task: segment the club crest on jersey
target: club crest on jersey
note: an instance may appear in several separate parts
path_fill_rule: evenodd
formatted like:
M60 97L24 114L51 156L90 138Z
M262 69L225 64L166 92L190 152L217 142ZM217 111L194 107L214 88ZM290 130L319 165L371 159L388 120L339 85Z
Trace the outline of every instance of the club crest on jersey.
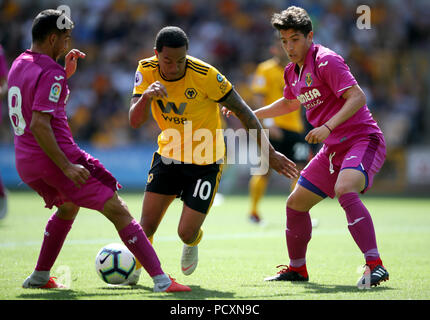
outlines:
M185 90L185 94L186 98L190 99L194 99L197 95L197 90L193 88L188 88Z
M153 173L151 173L148 175L147 182L148 184L152 182L153 178Z
M306 84L309 88L313 83L313 80L311 74L312 73L307 73L305 79Z
M51 87L49 96L49 100L55 103L57 103L59 100L62 88L60 84L56 82Z

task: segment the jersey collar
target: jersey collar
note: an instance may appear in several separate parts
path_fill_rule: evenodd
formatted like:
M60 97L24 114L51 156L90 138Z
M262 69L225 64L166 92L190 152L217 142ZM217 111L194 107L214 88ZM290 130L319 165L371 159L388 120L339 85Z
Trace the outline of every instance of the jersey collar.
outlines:
M313 41L312 43L306 54L306 55L302 69L302 71L304 67L310 64L314 61L314 53L316 49L316 46ZM295 63L295 67L294 69L296 73L296 74L300 74L300 68L297 63L296 65Z

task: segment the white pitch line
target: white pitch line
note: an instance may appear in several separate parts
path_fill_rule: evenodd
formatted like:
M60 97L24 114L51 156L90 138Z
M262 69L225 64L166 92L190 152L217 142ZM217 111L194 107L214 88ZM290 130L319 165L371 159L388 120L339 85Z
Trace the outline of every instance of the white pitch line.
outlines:
M210 234L205 234L204 239L209 241L214 240L250 239L274 238L285 237L285 232L282 228L278 230L249 232L247 233ZM95 244L104 245L110 243L118 243L122 241L118 238L102 238L100 239L74 239L66 240L65 245L80 245ZM407 234L414 232L415 234L420 233L427 235L430 231L430 226L421 226L419 227L401 229L388 229L380 228L377 234L390 234L394 233ZM347 228L326 229L322 229L318 228L313 228L312 233L313 237L321 235L348 235L349 233ZM22 247L27 246L41 246L42 240L38 241L21 241L0 243L0 248ZM172 242L181 241L178 235L160 236L155 235L154 240L156 242Z
M278 237L283 235L283 231L275 232L274 231L270 232L249 233L235 234L206 235L205 234L204 240L224 240L239 239L262 238L269 238ZM111 238L109 239L74 239L66 240L65 245L75 245L98 244L105 244L117 242L121 242L121 240L117 238ZM4 248L26 246L40 246L43 241L24 241L20 242L12 242L0 243L0 247ZM180 241L179 236L175 235L176 236L154 236L155 242L169 242Z

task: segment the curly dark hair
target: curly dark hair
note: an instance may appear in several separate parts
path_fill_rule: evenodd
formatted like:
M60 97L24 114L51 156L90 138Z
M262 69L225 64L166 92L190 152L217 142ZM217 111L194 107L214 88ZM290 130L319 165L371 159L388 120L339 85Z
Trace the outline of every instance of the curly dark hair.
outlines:
M273 14L271 21L272 26L278 30L285 30L292 29L300 32L306 37L312 29L312 22L306 10L302 8L295 6L291 6L284 10L280 13Z

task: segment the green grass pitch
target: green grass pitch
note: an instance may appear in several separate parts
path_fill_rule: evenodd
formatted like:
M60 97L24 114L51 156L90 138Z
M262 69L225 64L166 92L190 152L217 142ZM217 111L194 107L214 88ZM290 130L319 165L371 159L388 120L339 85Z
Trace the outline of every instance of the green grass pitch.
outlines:
M203 226L204 237L199 247L199 266L191 276L184 276L179 269L182 244L176 232L182 203L176 199L166 214L154 239L154 246L162 263L163 269L182 283L191 286L192 293L152 293L152 281L146 273L142 273L139 283L135 288L112 288L103 283L96 274L94 263L96 253L104 244L121 241L112 224L98 212L82 209L51 272L71 288L62 290L21 289L21 283L32 271L36 263L46 223L53 211L44 208L41 198L34 192L10 192L9 197L9 211L7 217L0 222L0 300L32 299L89 300L150 300L167 299L195 300L384 300L399 299L430 300L430 199L382 198L362 197L373 218L381 257L390 274L390 280L371 290L358 290L355 285L362 272L363 256L353 241L348 231L345 215L336 200L326 199L311 211L311 217L319 220L319 225L315 228L308 249L307 263L310 279L309 283L266 283L262 279L277 272L276 265L288 263L284 232L285 228L285 196L266 196L261 203L262 215L265 221L265 226L253 225L247 221L248 196L225 196L223 202L213 206ZM139 219L143 194L121 193L135 218Z

